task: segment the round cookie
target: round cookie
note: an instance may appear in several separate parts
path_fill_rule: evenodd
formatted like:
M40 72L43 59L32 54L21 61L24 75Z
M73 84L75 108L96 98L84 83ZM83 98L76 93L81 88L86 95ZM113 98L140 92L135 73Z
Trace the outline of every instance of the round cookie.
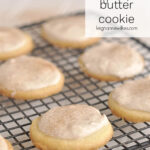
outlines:
M0 66L0 94L12 98L26 100L30 100L42 98L52 95L61 91L64 84L64 77L63 75L55 65L43 59L37 57L29 56L22 56L15 58L7 61Z
M85 35L85 20L83 15L78 15L80 16L70 16L54 19L50 21L45 23L42 27L42 33L41 33L44 38L45 39L53 45L58 47L65 48L71 48L82 49L86 47L94 44L98 42L99 40L99 38L86 38Z
M128 121L135 122L143 122L150 121L150 78L145 78L143 79L137 80L128 82L118 87L113 91L110 94L108 103L111 110L113 114L124 119Z
M5 139L0 135L0 150L13 150L13 148L9 141Z
M110 81L114 81L121 80L132 77L138 74L143 70L144 66L144 61L142 56L134 49L132 49L127 46L122 44L112 43L103 43L101 44L93 47L89 49L85 52L79 57L79 64L82 70L89 76L95 78L99 80Z
M0 60L6 60L13 57L17 57L17 56L25 54L29 52L33 49L34 45L33 47L33 42L30 36L27 34L21 31L20 29L7 27L0 27Z
M50 110L41 116L33 120L32 124L30 128L30 136L33 143L36 147L42 150L47 150L51 149L60 150L95 150L103 146L112 138L113 132L112 126L105 115L101 115L99 111L93 107L86 105L69 105L71 106L67 106L57 107Z

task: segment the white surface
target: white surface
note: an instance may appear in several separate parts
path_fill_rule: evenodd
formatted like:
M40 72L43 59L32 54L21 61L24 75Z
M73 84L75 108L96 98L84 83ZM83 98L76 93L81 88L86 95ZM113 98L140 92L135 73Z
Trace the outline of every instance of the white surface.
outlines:
M0 22L0 26L10 26L26 24L33 22L36 22L47 18L51 16L54 16L59 14L63 14L68 12L72 12L82 10L84 9L84 0L42 0L0 0L0 17L1 21Z
M111 0L107 3L103 3L103 1L95 0L86 0L86 28L86 36L89 37L140 37L150 37L150 27L149 29L150 23L150 15L149 11L150 1L145 0L139 1L141 0L133 1L131 0L127 2L126 0L121 2L123 3L119 6L121 7L116 6L115 8L115 1L111 1ZM124 4L129 4L127 5L132 7L124 7ZM142 7L143 11L139 11ZM112 8L109 7L112 6Z

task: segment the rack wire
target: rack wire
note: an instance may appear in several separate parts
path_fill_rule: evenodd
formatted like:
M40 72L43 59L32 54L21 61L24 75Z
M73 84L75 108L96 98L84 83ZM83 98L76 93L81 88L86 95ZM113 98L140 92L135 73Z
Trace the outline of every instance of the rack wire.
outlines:
M21 27L25 31L32 35L35 42L36 47L30 55L41 57L56 64L63 72L66 80L65 85L62 92L47 98L31 101L18 101L4 97L0 97L0 133L6 138L13 144L15 150L36 150L31 141L29 137L29 128L33 119L39 116L53 107L72 104L86 104L91 105L95 107L108 116L108 118L112 124L114 129L114 135L111 141L105 145L102 149L113 150L123 150L121 149L130 150L141 150L143 149L150 150L150 123L147 122L143 123L136 124L125 121L122 120L113 115L108 107L108 96L111 91L116 87L122 84L123 82L101 82L95 79L90 78L83 73L80 69L78 63L78 57L84 50L74 50L66 49L66 50L54 47L41 38L40 34L40 30L42 22L39 23L33 24ZM150 74L150 47L144 44L139 40L131 38L109 39L104 38L99 42L116 42L123 43L127 44L136 49L144 56L146 62L146 66L144 70L141 74L130 80L134 80L145 77Z

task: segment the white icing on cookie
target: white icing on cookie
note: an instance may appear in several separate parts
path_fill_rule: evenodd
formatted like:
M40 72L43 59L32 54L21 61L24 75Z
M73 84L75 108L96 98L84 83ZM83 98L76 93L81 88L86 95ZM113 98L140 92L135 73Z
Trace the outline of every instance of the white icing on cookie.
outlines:
M112 92L111 96L113 97L110 97L121 105L128 109L144 111L150 112L150 78L145 78L143 79L137 80L128 82L124 84L119 87L118 87Z
M46 35L50 37L51 38L62 41L66 41L70 42L74 41L77 42L81 42L87 40L87 38L85 36L85 21L84 16L80 15L81 16L72 16L60 18L52 20L44 24L43 27Z
M25 44L26 40L24 33L18 29L14 28L6 27L0 27L0 53L5 52L7 52L19 49L21 47Z
M57 68L51 63L47 61L37 57L27 56L21 56L14 59L9 60L0 66L0 87L6 88L7 90L20 91L36 90L39 89L53 85L55 85L59 82L61 78L61 74Z
M97 131L109 123L109 122L106 116L105 115L101 115L99 111L93 107L86 105L71 105L69 106L57 107L50 110L41 116L40 120L39 121L39 129L45 134L54 137L64 139L76 139L85 137Z
M4 138L0 135L0 150L8 150L8 146Z
M107 75L112 76L110 75L122 78L130 77L135 75L141 72L144 66L144 63L142 58L140 54L133 49L130 48L124 45L115 43L104 43L97 46L93 47L88 50L81 56L81 60L87 70L95 75L103 76Z

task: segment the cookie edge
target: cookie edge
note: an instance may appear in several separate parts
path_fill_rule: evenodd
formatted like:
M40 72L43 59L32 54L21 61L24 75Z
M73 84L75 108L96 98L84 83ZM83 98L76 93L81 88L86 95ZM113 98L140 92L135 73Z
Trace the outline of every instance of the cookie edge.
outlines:
M14 150L11 144L8 140L5 139L6 142L8 146L8 150Z
M146 122L150 121L150 114L149 112L134 110L128 109L122 106L114 100L112 98L112 93L110 93L108 103L109 107L114 115L123 119L123 120L130 121L136 123L142 122Z

